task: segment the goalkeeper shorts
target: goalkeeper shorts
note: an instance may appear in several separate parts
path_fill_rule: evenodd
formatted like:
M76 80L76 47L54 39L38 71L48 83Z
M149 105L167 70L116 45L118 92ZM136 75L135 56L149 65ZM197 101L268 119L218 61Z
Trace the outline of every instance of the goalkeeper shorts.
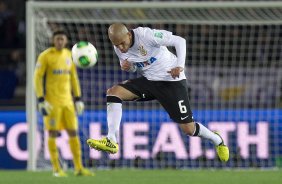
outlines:
M78 129L78 125L76 113L75 108L73 104L68 104L70 105L61 106L57 106L53 105L52 104L53 108L49 116L44 116L44 128L47 130L61 130L65 129L72 130L76 130Z

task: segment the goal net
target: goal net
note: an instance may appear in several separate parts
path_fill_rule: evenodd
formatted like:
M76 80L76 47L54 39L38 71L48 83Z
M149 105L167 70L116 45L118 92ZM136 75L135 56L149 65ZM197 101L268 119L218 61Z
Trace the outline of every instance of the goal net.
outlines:
M32 85L32 75L37 55L50 46L50 37L53 31L59 28L65 29L69 36L69 47L80 41L88 41L94 44L98 51L99 57L98 63L91 69L78 70L83 97L87 110L79 119L79 130L82 146L84 164L88 167L103 168L126 167L151 168L179 168L266 167L282 166L282 112L281 108L282 102L282 2L149 2L36 2L32 1L27 3L27 64L27 111L29 126L29 138L28 142L29 154L28 169L50 168L49 156L46 145L46 134L43 130L42 117L37 113L35 96ZM116 22L121 22L132 28L143 26L159 29L165 29L185 38L187 43L187 52L185 69L188 79L190 101L194 119L215 131L219 131L230 149L230 162L222 163L218 160L213 146L209 141L197 138L190 138L184 135L156 101L146 102L123 102L123 116L120 131L120 152L115 155L109 155L89 149L85 141L89 138L98 138L107 134L106 109L106 90L113 85L125 80L139 76L138 74L121 71L117 57L107 36L107 30L109 25ZM63 132L57 141L63 166L72 168L72 157L67 142L68 136Z

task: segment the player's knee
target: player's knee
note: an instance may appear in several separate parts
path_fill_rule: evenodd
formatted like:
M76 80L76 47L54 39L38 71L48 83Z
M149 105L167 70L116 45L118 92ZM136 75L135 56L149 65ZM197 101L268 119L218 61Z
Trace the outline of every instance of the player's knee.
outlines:
M55 138L59 136L59 132L55 130L49 130L48 133L49 137Z
M118 92L118 91L117 87L118 88L116 85L108 89L107 90L107 96L116 96Z
M70 137L74 137L78 135L77 131L75 130L67 130L67 132Z
M193 136L195 131L195 123L194 122L190 122L188 123L180 124L180 126L182 130L186 135Z
M194 132L194 130L189 129L183 133L187 134L185 135L193 136Z
M112 87L107 90L107 97L111 97L112 96L117 98L118 100L111 101L109 102L113 102L122 103L120 102L124 100L127 101L134 100L140 97L138 97L138 96L134 94L130 91L119 85L116 85Z

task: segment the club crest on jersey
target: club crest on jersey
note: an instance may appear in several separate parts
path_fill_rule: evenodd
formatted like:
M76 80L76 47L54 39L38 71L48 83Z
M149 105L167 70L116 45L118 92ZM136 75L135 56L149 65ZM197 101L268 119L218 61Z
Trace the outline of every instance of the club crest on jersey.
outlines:
M36 64L36 68L40 68L41 67L41 63L37 62Z
M147 52L141 44L138 49L140 53L142 56L146 56L147 54Z
M55 119L50 119L49 121L49 125L52 127L56 126L55 125Z
M69 58L66 59L66 63L69 67L71 64L71 59Z
M156 37L162 39L163 37L163 33L161 32L156 32L155 34L154 32L154 37Z

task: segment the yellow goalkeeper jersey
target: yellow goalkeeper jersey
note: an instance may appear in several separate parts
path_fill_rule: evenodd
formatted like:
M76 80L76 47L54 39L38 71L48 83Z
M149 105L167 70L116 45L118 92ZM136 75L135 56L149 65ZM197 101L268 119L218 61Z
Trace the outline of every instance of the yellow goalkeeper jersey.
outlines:
M65 48L59 52L55 47L51 47L41 53L38 58L34 74L34 82L35 90L37 97L43 97L49 102L54 105L65 105L73 102L72 95L76 97L81 97L81 91L77 74L76 68L72 61L71 56L71 51Z

